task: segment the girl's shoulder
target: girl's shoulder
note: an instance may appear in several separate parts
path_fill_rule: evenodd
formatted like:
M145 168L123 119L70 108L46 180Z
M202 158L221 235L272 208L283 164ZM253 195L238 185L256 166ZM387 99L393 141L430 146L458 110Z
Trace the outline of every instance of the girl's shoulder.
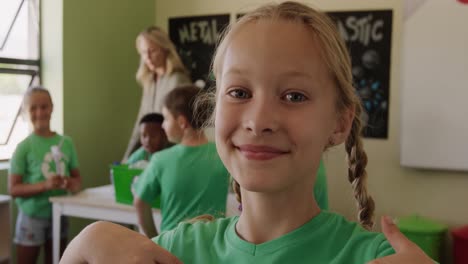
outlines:
M32 133L29 135L17 144L17 148L21 147L25 147L31 144L33 144L34 138L34 134Z
M200 216L198 220L187 221L180 224L179 223L179 227L186 232L191 232L195 233L199 232L204 233L211 233L215 234L222 230L226 230L229 226L236 223L238 219L238 216L217 218L212 220L204 220L204 216Z
M34 141L33 134L31 134L29 135L21 141L19 142L15 148L15 151L12 158L12 161L14 161L15 157L20 156L22 156L29 152L34 145Z
M56 133L54 137L49 141L51 143L49 144L60 145L62 148L62 146L73 147L73 141L71 137L66 135L61 135L63 134Z
M210 243L217 237L223 237L227 230L237 223L238 217L236 217L220 218L211 221L205 220L186 221L181 223L174 229L162 233L153 239L154 242L163 247L169 250L173 247L181 248L185 248L191 244L195 245L196 244Z
M63 135L57 134L61 139L62 140L65 142L68 142L72 143L73 141L71 137L67 135Z
M28 135L28 136L18 143L16 149L27 149L32 147L38 144L51 144L50 142L56 141L61 137L58 133L52 137L50 138L46 138L39 136L34 133L32 133Z
M177 155L181 150L180 151L181 147L180 144L176 144L174 145L158 151L152 154L151 159L159 159L157 160L164 159L172 159L174 155Z
M333 243L336 249L340 251L346 251L352 255L372 259L392 254L395 252L382 233L366 230L359 224L355 222L347 220L344 216L335 213L325 212L321 214L326 214L328 219L322 228L323 237L333 237L335 238Z
M373 238L383 236L383 234L379 232L370 231L365 229L358 223L347 219L343 216L337 213L326 211L322 211L320 215L325 220L323 226L332 230L336 230L338 233L342 234L349 239L356 237L364 237Z

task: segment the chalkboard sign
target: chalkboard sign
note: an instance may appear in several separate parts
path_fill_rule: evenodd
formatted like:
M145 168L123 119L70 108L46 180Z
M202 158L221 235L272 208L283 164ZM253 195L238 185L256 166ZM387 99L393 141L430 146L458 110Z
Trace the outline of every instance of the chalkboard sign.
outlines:
M354 85L362 101L365 112L362 117L366 124L364 131L364 136L374 138L388 138L389 96L389 89L392 30L392 10L372 10L368 11L327 12L337 24L337 26L349 49L352 60L352 68L354 80Z
M213 84L209 75L212 58L219 36L223 29L229 24L230 18L230 14L219 14L221 15L199 16L183 17L169 18L169 36L175 45L180 56L184 64L189 70L191 74L192 81L199 86L207 88Z

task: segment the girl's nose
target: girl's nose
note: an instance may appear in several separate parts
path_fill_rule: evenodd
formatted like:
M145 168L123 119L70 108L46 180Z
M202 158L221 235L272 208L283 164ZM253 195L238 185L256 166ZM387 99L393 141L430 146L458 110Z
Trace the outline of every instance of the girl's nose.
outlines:
M260 99L249 102L249 109L245 112L244 127L245 129L250 132L257 136L264 134L269 134L273 133L277 131L279 127L279 117L277 111L273 111L275 107L273 103L266 100Z

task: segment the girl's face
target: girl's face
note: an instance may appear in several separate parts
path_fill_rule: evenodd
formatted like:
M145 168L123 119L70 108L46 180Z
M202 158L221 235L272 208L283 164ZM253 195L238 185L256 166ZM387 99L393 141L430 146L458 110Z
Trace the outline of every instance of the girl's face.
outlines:
M145 64L149 69L150 71L155 72L156 69L165 66L166 58L166 54L164 50L153 42L144 37L140 37L138 42L138 46L137 48L140 55Z
M153 153L162 149L166 142L166 137L165 133L160 124L153 122L148 122L140 124L140 141L145 150L150 153Z
M28 110L31 122L35 131L42 131L50 129L50 120L53 109L52 103L50 98L48 94L44 92L34 92L29 96L28 101Z
M182 116L174 117L174 116L166 107L162 107L162 114L164 118L164 120L162 126L164 130L166 133L168 140L173 143L178 143L182 140L183 134L183 128L182 128L180 123Z
M215 115L215 136L218 151L226 167L243 189L256 192L274 192L304 188L311 190L322 153L331 138L335 136L344 128L335 108L335 89L334 84L320 55L321 50L314 39L314 35L304 26L283 21L260 21L256 23L249 23L241 27L234 35L227 47L218 80L217 103ZM332 138L337 144L341 138Z

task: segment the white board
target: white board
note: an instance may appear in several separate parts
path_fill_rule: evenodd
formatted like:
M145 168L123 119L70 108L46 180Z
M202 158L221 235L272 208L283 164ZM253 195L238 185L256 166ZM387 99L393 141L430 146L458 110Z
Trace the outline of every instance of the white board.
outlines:
M427 0L418 2L419 6L405 19L403 27L402 59L401 114L401 165L411 167L456 170L468 170L468 4L453 0Z

